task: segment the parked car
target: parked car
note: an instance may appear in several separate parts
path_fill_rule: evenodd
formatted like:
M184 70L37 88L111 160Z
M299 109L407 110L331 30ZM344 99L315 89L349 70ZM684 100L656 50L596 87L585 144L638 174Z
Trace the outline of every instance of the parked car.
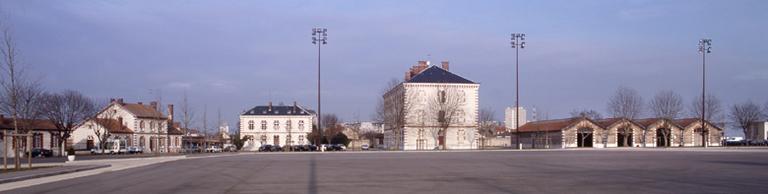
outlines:
M143 153L143 149L137 146L131 146L127 148L128 152L128 153L133 154Z
M33 148L31 151L31 156L34 157L52 157L53 155L53 154L52 150L45 149L41 148ZM29 154L29 152L26 153Z
M220 152L222 152L222 148L221 148L217 146L212 146L207 148L206 148L205 152L215 153Z
M267 144L263 144L265 145L261 145L258 150L260 152L270 152L272 151L272 147L274 146Z
M305 151L317 151L317 146L313 145L303 145L302 148L303 146L302 150Z
M274 152L282 152L283 150L283 148L282 147L278 145L273 145L275 146L271 146L271 150L269 151Z
M236 146L232 145L225 145L225 148L224 146L223 151L228 152L236 152L237 150Z
M361 147L362 150L369 150L370 148L371 147L367 144L363 144Z

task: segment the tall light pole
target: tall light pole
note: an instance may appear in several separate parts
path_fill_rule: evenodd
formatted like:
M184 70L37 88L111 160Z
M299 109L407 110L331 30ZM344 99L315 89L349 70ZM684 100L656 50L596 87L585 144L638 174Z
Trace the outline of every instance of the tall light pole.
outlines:
M312 43L316 45L318 50L317 61L318 69L317 74L318 78L317 83L317 87L318 91L317 96L317 107L318 105L317 119L318 123L317 126L319 137L315 139L315 144L319 146L321 141L320 141L323 137L321 114L321 81L320 83L321 77L321 70L320 66L321 58L321 45L327 44L326 40L327 40L327 28L313 28L312 33Z
M704 147L708 147L707 142L708 144L708 131L706 127L705 115L706 109L706 100L705 102L706 96L705 88L706 74L706 54L711 52L711 45L712 39L700 39L698 45L698 51L702 56L702 93L701 116L700 120L702 129L702 135L704 136L702 139Z
M511 47L515 49L515 55L516 59L515 64L515 71L516 77L515 75L516 81L515 79L516 84L515 99L515 136L517 144L517 149L522 149L522 145L520 142L519 133L518 129L519 129L520 116L519 115L519 56L519 49L523 49L525 46L525 34L521 33L511 33Z

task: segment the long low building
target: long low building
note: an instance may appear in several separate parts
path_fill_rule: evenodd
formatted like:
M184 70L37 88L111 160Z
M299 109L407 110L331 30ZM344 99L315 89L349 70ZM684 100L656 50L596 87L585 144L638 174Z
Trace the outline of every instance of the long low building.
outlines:
M597 148L616 147L688 147L703 146L705 142L709 146L720 146L723 133L723 129L706 121L706 130L702 130L700 119L694 118L678 119L674 120L659 118L652 118L633 120L622 118L610 118L597 120L581 117L530 122L522 126L510 135L513 146L518 143L516 136L519 135L519 140L523 148L568 148L591 147Z

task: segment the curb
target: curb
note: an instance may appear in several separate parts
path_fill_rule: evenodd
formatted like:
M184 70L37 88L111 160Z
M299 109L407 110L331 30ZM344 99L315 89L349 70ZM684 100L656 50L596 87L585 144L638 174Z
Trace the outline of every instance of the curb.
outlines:
M111 165L107 164L105 165L89 165L86 167L81 168L77 168L66 170L58 171L43 173L29 175L14 177L4 179L0 179L0 184L1 184L20 181L38 178L51 176L71 173L90 170L102 168L111 167Z

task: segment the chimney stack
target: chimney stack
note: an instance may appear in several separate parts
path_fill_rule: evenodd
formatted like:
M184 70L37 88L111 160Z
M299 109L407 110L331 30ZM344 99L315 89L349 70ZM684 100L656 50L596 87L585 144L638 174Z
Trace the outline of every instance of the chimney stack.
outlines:
M295 113L297 110L297 104L295 100L293 103L293 111L291 111Z
M429 62L425 61L418 61L418 66L421 67L426 67L429 65L427 63Z
M172 104L168 104L168 120L172 122L173 122L174 118L174 105Z
M271 112L272 110L272 103L273 102L269 101L268 106L268 111Z
M123 98L118 98L117 101L118 104L124 105L124 101Z
M150 106L153 110L157 110L158 104L156 101L152 101L150 102Z
M442 61L441 64L442 68L447 71L449 71L449 62L447 61Z
M121 117L116 118L118 119L118 123L119 125L118 126L122 127L123 123L123 118Z

